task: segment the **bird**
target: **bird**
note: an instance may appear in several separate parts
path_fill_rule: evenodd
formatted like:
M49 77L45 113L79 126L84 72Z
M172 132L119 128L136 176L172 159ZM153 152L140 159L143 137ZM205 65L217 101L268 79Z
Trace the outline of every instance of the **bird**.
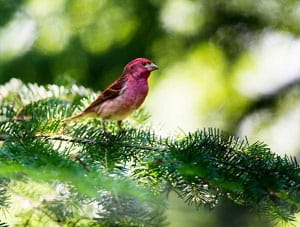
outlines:
M124 68L122 73L120 77L110 85L102 92L98 96L92 103L79 113L63 120L64 124L79 118L84 117L101 117L103 124L104 131L105 129L105 122L108 120L116 120L119 128L122 128L122 121L141 106L145 99L148 93L149 88L148 81L151 72L158 69L159 67L147 58L136 58L128 63Z

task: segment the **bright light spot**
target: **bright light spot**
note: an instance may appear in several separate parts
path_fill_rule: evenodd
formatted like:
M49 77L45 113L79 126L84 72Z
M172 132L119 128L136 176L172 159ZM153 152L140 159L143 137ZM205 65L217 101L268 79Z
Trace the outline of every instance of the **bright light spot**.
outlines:
M271 93L283 86L291 82L300 77L300 66L299 62L300 56L300 39L295 38L287 33L280 32L268 32L263 35L262 39L259 43L252 47L254 66L249 67L248 71L243 68L239 74L238 72L238 81L236 85L238 90L246 96L253 97Z
M23 54L30 49L35 39L36 33L36 29L35 22L31 19L22 15L17 13L12 21L5 27L0 29L0 60L9 60L13 58L17 57Z
M225 91L222 78L224 67L224 57L218 47L210 44L204 44L194 48L194 51L190 52L187 56L183 56L184 61L175 63L166 67L162 73L160 83L156 86L154 91L151 90L149 97L146 102L146 107L151 116L150 120L154 125L158 125L157 130L160 134L176 134L179 130L190 131L194 130L200 127L211 127L218 126L223 115L221 113L215 114L224 102ZM213 115L213 119L207 119Z
M130 10L122 8L117 6L111 7L108 5L101 10L101 19L97 20L94 24L83 29L80 35L80 39L83 45L87 51L98 54L106 51L112 46L116 47L117 45L121 46L126 44L132 37L137 26L137 22L133 16L128 14L130 14ZM123 19L126 18L126 20Z
M54 54L58 53L63 50L68 43L71 35L71 31L68 19L64 12L65 8L66 0L30 0L25 6L25 11L37 21L37 37L36 41L35 46L40 51L47 54Z
M175 67L175 68L168 73L168 75L164 75L165 79L163 79L157 87L155 91L147 103L147 107L151 115L151 121L158 123L162 123L162 128L166 131L162 133L167 133L174 131L178 132L178 129L189 130L194 130L199 120L197 116L197 112L195 107L198 105L199 99L196 97L199 97L199 92L197 85L194 80L186 75L181 76L183 77L174 77L178 72L180 75L180 70Z
M44 19L40 21L39 22L38 36L36 42L36 46L38 50L44 53L50 54L54 54L58 53L63 50L68 43L71 35L69 25L66 19L62 17L58 16L53 16L46 19Z
M51 15L56 14L59 12L63 12L63 11L65 8L65 1L67 0L58 0L52 1L54 0L29 0L26 5L26 11L31 15L35 17L41 18L45 18Z
M107 0L100 0L102 1L96 0L92 0L84 1L84 4L82 0L71 0L73 1L68 1L68 10L70 17L69 17L72 22L72 27L76 33L77 32L82 30L80 29L85 29L85 27L89 26L96 21L99 20L99 12L101 12L102 8L107 4Z
M32 209L33 207L33 205L29 199L27 199L24 197L17 195L16 196L15 194L14 199L15 204L18 204L18 209Z
M300 132L300 106L296 104L295 108L284 113L284 115L279 118L272 121L268 126L263 123L273 115L267 112L260 112L262 113L252 115L246 118L242 124L239 130L239 135L242 137L246 136L255 138L257 140L263 141L270 146L271 150L281 155L286 154L295 154L300 148L300 142L299 138Z
M176 32L186 34L192 34L198 31L199 27L203 24L203 19L204 21L201 4L199 1L175 0L167 0L161 12L161 21L163 25L168 31L172 32Z

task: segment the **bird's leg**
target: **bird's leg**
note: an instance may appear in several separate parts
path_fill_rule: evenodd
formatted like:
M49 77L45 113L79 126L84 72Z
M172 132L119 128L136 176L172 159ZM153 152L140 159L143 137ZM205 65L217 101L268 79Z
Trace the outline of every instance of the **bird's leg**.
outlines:
M102 120L102 126L105 134L107 132L106 129L106 121L104 120Z
M122 128L122 120L118 120L117 123L119 129L121 130Z

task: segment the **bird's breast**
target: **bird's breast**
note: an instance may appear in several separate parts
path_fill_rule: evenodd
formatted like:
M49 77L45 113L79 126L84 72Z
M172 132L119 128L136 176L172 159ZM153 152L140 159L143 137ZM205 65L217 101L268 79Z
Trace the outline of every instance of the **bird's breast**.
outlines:
M129 80L125 85L119 96L113 99L105 101L100 107L98 111L97 111L99 116L105 119L116 120L121 120L125 118L135 110L141 106L145 99L147 95L148 91L148 86L147 79L142 79L136 80Z
M127 88L125 92L124 93L125 98L128 100L128 104L130 105L132 109L136 109L142 104L146 97L148 93L148 84L147 79L141 78L143 79L141 79L134 81L128 81Z

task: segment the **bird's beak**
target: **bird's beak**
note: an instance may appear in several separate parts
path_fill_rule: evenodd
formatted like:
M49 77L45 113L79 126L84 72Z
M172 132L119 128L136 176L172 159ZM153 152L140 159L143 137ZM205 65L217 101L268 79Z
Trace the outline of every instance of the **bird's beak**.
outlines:
M145 67L150 71L153 71L159 69L159 67L153 63L150 64Z

